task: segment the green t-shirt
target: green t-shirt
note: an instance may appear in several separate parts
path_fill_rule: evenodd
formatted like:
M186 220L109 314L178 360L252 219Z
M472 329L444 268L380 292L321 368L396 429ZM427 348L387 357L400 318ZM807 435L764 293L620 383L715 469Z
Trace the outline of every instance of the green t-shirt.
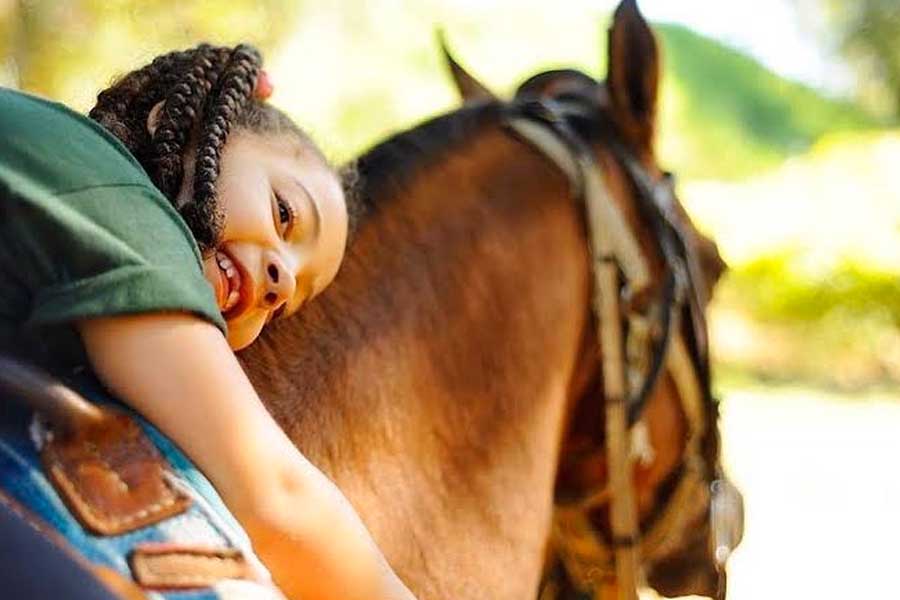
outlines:
M90 317L180 310L198 315L226 331L211 288L203 276L200 252L187 226L128 150L101 126L59 104L0 88L0 352L16 354L53 366L72 366L85 363L84 350L72 322Z

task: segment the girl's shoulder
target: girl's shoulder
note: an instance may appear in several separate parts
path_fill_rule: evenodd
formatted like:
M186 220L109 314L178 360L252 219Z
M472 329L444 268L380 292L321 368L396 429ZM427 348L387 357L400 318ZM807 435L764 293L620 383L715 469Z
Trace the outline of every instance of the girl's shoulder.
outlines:
M10 89L0 88L0 136L3 151L0 155L0 182L17 192L19 187L38 187L43 193L62 194L75 190L97 187L133 185L156 189L136 159L121 142L97 123L59 103Z
M159 312L184 312L196 314L225 331L225 325L210 287L203 275L200 252L187 225L164 195L156 188L126 148L94 122L61 105L14 91L0 89L0 349L4 348L3 329L3 318L11 320L20 333L17 339L32 331L38 345L59 354L69 347L65 362L84 362L83 350L71 324L92 317Z

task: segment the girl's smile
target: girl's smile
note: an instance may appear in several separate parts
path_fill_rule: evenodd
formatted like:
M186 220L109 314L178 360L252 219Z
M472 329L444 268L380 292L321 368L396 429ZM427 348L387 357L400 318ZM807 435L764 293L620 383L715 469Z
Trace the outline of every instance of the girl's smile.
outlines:
M223 250L217 250L215 254L215 263L218 267L218 274L214 273L208 276L212 283L219 308L223 314L228 314L240 301L242 279L235 264Z

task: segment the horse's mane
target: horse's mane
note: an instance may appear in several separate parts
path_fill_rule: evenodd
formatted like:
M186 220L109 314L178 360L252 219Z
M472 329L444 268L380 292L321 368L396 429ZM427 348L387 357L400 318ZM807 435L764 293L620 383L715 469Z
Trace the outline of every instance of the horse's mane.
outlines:
M396 134L373 147L341 169L351 223L351 231L355 229L389 199L397 196L397 192L408 185L417 175L464 143L471 141L476 133L486 126L500 122L502 104L494 101L469 104L452 112L435 117L409 129Z

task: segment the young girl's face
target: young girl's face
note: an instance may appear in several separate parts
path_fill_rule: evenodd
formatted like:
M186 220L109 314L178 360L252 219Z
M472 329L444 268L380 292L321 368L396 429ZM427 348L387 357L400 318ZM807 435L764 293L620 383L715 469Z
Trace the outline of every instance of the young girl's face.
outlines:
M204 273L212 288L228 326L228 342L235 351L246 347L259 335L264 325L274 317L291 315L333 280L343 257L347 234L347 210L341 187L333 170L326 165L318 153L291 135L276 136L239 131L230 134L222 153L217 188L217 202L224 216L224 229L216 252L203 262ZM188 165L185 180L193 179Z

